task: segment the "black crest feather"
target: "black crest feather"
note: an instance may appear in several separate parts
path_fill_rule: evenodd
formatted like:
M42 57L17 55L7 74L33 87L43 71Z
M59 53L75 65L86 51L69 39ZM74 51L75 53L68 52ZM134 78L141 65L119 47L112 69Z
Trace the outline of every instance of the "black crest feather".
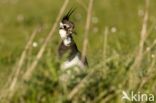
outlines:
M76 9L71 8L68 12L63 18L62 20L69 20L69 19L71 15L75 10Z

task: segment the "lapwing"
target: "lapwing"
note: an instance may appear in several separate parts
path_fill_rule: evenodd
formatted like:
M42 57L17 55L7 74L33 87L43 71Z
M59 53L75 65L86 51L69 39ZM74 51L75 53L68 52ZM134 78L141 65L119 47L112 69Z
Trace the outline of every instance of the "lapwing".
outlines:
M73 22L69 20L71 19L70 18L71 14L75 11L74 10L70 10L62 19L59 26L59 32L61 39L61 44L59 46L58 53L60 58L62 58L64 54L68 53L66 54L68 54L67 58L64 59L66 59L65 62L64 61L61 65L61 69L66 69L77 66L78 67L82 69L83 68L87 67L88 65L88 63L86 57L84 61L82 61L81 57L81 53L77 47L77 46L73 38L73 34L75 34L75 29L74 31L75 26Z

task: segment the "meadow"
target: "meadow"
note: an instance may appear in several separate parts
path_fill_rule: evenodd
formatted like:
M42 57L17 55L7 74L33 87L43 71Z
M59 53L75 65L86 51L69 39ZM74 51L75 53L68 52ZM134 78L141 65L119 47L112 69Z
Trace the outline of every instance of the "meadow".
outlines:
M66 90L63 89L63 85L59 81L59 75L60 71L58 63L57 51L60 41L60 37L58 31L59 27L59 23L57 22L60 11L68 0L11 0L0 0L0 103L156 103L156 27L156 0L93 0L92 12L90 18L90 23L87 38L85 38L88 8L91 0L70 0L62 13L65 14L72 8L76 8L70 19L75 23L76 35L74 35L74 39L80 51L83 51L83 44L85 39L88 40L86 55L88 60L89 66L80 77L76 77L71 81ZM124 90L130 96L132 91L139 96L142 94L153 94L155 101L146 100L140 101L122 99ZM48 39L46 43L46 39L49 34L53 34ZM37 54L43 50L43 54Z

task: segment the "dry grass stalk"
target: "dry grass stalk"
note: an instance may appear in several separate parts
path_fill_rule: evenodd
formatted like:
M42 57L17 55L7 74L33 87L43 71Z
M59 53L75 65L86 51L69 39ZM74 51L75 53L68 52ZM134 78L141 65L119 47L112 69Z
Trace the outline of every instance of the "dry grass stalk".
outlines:
M99 103L99 101L104 101L104 98L105 100L108 96L113 95L114 95L116 91L114 90L117 90L113 87L110 87L110 88L100 93L91 103ZM118 91L119 93L119 90Z
M154 59L149 67L147 71L147 76L143 77L141 82L139 86L139 89L143 88L143 87L147 82L151 80L156 76L155 73L156 72L155 67L154 67L156 62L155 57Z
M139 48L135 59L134 63L131 67L132 72L129 73L131 73L130 76L129 84L131 88L132 86L133 90L135 86L136 88L136 84L137 85L139 81L137 75L139 74L137 74L141 64L143 57L144 44L148 35L147 31L147 27L149 12L148 13L149 4L149 0L145 0L145 8L144 12L145 11L144 13L142 27L140 35L140 39Z
M38 53L37 54L36 58L35 59L31 65L29 66L31 67L28 67L26 72L23 77L25 81L26 80L29 80L32 74L32 73L37 65L43 54L48 43L51 39L51 38L53 35L57 27L57 25L63 14L69 2L69 0L65 0L63 4L64 5L60 7L62 7L58 15L58 17L57 17L55 22L51 30L45 40Z
M82 57L82 61L86 60L85 59L85 57L87 50L88 40L88 36L90 25L91 21L90 23L92 14L93 1L95 0L90 0L89 3L88 9L87 12L87 17L85 29L85 34L83 46ZM77 94L79 90L83 88L85 84L93 73L92 71L91 73L90 73L76 86L69 94L67 98L70 100Z
M81 81L78 85L77 84L71 92L70 92L68 96L67 95L68 100L71 100L73 97L74 99L74 97L81 89L85 87L86 84L90 78L94 73L94 70L92 70L85 78L84 77L82 81L81 79Z
M93 2L95 0L90 0L89 3L88 9L87 12L87 16L85 30L84 39L82 53L82 61L86 60L85 59L86 54L87 50L88 42L88 35L90 27L91 21L92 12Z
M147 51L144 51L143 55L144 55L150 52L156 45L156 38L153 43L145 50Z
M70 100L73 98L74 98L75 95L79 93L77 92L80 92L84 87L85 89L86 84L87 84L91 77L93 77L93 76L98 70L99 68L100 70L103 65L103 61L100 65L97 65L91 68L95 68L91 70L86 77L82 79L79 83L79 84L76 85L72 91L68 94L67 98ZM114 58L115 57L111 58L110 58L105 61L106 62L107 62Z
M82 79L79 83L79 84L76 85L73 90L69 93L67 97L69 100L73 99L76 95L76 93L77 95L79 91L80 92L84 87L85 89L86 84L87 84L91 77L93 77L94 73L95 73L100 69L101 69L102 66L103 68L103 61L101 64L93 66L92 68L95 68L91 70L86 77ZM104 61L106 62L108 62L113 59L114 59L114 56L113 56L109 58L106 58L108 59Z
M81 1L83 0L76 0L85 10L86 12L87 10L87 6L84 4L85 3Z
M147 29L148 17L148 12L149 4L149 0L145 0L145 12L143 20L142 28L140 37L140 41L139 48L135 61L134 65L136 65L136 67L139 67L142 59L143 55L144 44L148 35L147 33Z
M39 28L36 28L33 32L27 44L26 45L26 46L22 53L17 65L15 75L10 86L9 90L12 91L13 90L15 86L20 72L22 65L23 65L27 55L27 52L31 46L34 39L36 35Z
M119 94L119 93L114 92L116 93L112 94L109 95L105 98L100 101L100 103L109 103L110 101L110 100L114 99L112 98Z
M104 33L104 38L103 43L104 41L103 48L103 60L105 61L106 60L107 47L107 41L108 31L108 27L106 27ZM105 63L104 61L104 65Z
M12 93L13 94L15 89L17 85L17 80L19 79L19 75L22 67L26 58L28 50L29 50L36 35L39 28L37 27L33 32L30 37L22 53L21 54L20 58L15 67L15 70L12 75L7 84L8 86L9 84L9 86L5 92L6 93L0 93L3 94L3 96L12 97Z

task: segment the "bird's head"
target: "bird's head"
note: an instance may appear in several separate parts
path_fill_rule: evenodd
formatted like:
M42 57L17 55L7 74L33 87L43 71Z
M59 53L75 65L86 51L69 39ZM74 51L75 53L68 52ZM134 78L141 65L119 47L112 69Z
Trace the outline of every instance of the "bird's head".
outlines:
M72 8L70 11L69 9L69 11L62 19L60 23L59 33L62 39L63 38L64 38L68 36L68 35L72 35L74 32L74 23L73 22L69 20L71 15L74 11Z

